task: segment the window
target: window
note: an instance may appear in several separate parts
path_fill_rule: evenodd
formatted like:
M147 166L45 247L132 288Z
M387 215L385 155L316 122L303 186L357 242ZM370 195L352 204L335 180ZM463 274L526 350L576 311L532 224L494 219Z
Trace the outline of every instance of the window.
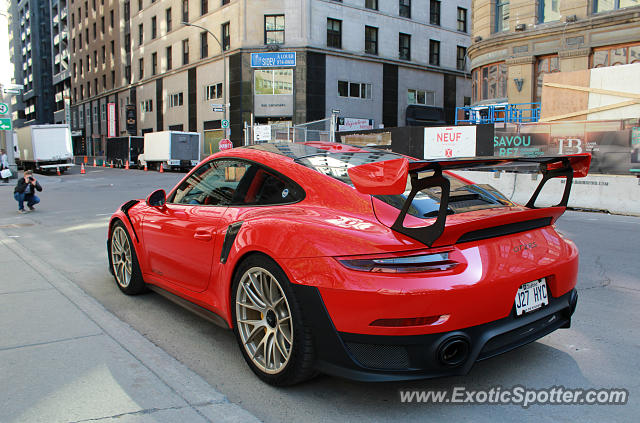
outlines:
M439 66L440 64L440 42L436 40L430 40L429 43L429 63L430 65Z
M640 63L640 43L634 43L636 44L621 45L617 46L594 49L591 59L591 67L594 68L620 65L625 64Z
M465 32L467 32L467 9L461 8L459 7L457 10L457 19L458 31Z
M189 0L183 0L182 3L182 22L189 22Z
M272 70L268 69L262 70L254 70L254 91L256 95L293 95L293 69L276 69Z
M143 7L143 0L138 0L138 10L141 11L142 11Z
M399 33L399 59L404 60L411 60L410 44L411 38L410 34Z
M97 25L95 21L92 26L92 31L93 39L96 40L97 38Z
M144 36L143 28L143 24L139 24L139 29L138 27L139 33L139 45L142 45L143 43Z
M98 67L98 54L97 50L94 50L93 55L93 60L94 68L97 69Z
M538 13L538 22L542 23L556 21L560 20L561 16L559 9L559 4L560 0L539 0L538 5L539 10Z
M101 18L101 33L104 34L105 32L105 20L103 15Z
M465 70L466 58L466 48L462 46L457 46L456 68L463 71Z
M130 19L130 2L128 1L126 1L124 5L124 19L125 21L129 21Z
M112 62L114 60L115 52L115 44L114 40L111 40L110 43L110 52Z
M142 80L144 77L144 63L143 58L140 58L139 61L139 80Z
M372 99L372 88L371 84L365 83L353 82L338 80L338 97L349 97L365 99Z
M536 102L541 100L543 78L545 74L554 73L559 72L559 64L557 55L552 55L548 56L541 56L537 58L536 63Z
M231 23L227 22L223 24L222 25L222 47L223 51L228 51L230 48L230 24Z
M439 26L440 24L441 6L441 2L438 0L430 0L430 24Z
M127 33L125 34L124 45L125 51L126 53L130 53L131 49L131 37L129 33Z
M125 75L126 83L128 84L132 82L131 79L131 67L130 65L126 65L125 68ZM113 73L114 78L113 78L115 81L115 73Z
M302 200L305 192L298 185L274 171L259 165L238 160L223 159L211 161L203 165L193 174L178 186L173 196L166 201L171 204L181 204L213 206L244 205L267 205L288 204Z
M365 53L374 55L378 55L378 28L375 27L365 26Z
M169 9L166 9L166 31L167 33L171 31L172 29L172 12L171 8L167 8Z
M500 62L477 68L472 71L472 94L474 103L480 101L490 99L503 99L507 97L507 67L504 62Z
M168 46L167 48L166 46L166 68L167 70L171 70L172 68L172 46Z
M594 13L598 13L603 12L630 7L636 6L640 5L639 0L594 0Z
M285 15L265 15L264 19L265 37L264 35L265 44L284 44L285 32Z
M208 13L208 0L201 0L201 15L206 15L204 14Z
M188 39L184 39L183 41L182 39L182 65L187 65L189 62L189 41Z
M114 12L112 9L110 12L110 28L113 29L114 27Z
M203 59L207 57L208 57L208 34L206 31L202 31L200 35L201 49L201 53L200 58Z
M369 9L376 10L378 10L378 0L365 0L365 7Z
M179 93L171 94L169 97L169 106L170 108L182 106L183 104L183 93L181 92Z
M103 45L101 48L101 58L102 64L105 64L106 62L106 47Z
M155 51L151 56L152 60L152 64L151 73L152 75L156 75L157 73L157 54Z
M417 104L420 105L435 106L435 91L424 90L408 89L408 95L407 99L409 105Z
M153 100L151 99L147 99L149 100L142 101L140 104L141 107L140 108L142 112L152 112L153 110Z
M327 18L327 46L335 48L341 48L341 27L342 21L334 19Z
M500 32L509 30L509 0L497 0L495 7L495 31Z
M222 89L223 91L222 83L216 83L218 84L213 84L206 86L205 87L205 100L210 100L223 98L223 94Z
M155 39L157 36L157 21L156 16L153 16L151 19L151 39Z
M411 18L411 0L399 0L399 16L407 18Z

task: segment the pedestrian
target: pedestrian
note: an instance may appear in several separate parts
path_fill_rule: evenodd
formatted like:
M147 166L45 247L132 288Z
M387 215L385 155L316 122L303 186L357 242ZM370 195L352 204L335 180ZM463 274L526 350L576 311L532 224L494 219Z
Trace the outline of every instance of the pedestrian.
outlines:
M18 213L25 213L24 206L24 201L27 201L27 205L30 211L36 209L33 207L41 201L35 194L36 191L42 191L42 187L35 178L31 170L25 170L23 178L19 178L15 189L14 190L14 197L18 204Z
M6 169L10 171L7 154L6 153L4 149L0 149L0 172L1 172ZM9 177L3 177L1 178L3 183L9 183Z

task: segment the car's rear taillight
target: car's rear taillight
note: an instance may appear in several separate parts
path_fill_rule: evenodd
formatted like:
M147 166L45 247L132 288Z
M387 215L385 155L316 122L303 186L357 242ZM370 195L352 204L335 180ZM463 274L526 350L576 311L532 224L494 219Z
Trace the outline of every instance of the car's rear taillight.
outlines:
M449 319L450 315L436 315L436 316L405 318L378 319L369 324L370 326L391 327L405 327L414 326L435 325L439 325L445 322Z
M346 267L353 270L369 272L390 273L413 273L450 270L459 264L455 261L451 260L448 252L400 257L384 258L352 259L337 259L341 264Z

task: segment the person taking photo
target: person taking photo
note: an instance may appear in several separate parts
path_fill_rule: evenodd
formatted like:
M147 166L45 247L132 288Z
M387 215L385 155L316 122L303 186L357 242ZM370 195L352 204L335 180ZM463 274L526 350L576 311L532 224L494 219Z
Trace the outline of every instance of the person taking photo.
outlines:
M34 176L31 170L25 170L23 178L19 178L16 186L14 190L14 197L18 204L18 213L25 213L24 206L24 201L27 201L28 208L32 211L36 208L33 207L41 201L35 194L36 191L42 191L42 188Z

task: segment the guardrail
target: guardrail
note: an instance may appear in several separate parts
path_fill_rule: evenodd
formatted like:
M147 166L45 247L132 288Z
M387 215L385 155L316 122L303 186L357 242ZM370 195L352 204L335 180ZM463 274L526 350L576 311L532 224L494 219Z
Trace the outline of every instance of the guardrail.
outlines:
M467 124L471 125L493 123L523 123L538 122L540 118L540 103L516 103L514 104L501 104L478 106L472 106L456 107L456 116L455 125L461 125Z

